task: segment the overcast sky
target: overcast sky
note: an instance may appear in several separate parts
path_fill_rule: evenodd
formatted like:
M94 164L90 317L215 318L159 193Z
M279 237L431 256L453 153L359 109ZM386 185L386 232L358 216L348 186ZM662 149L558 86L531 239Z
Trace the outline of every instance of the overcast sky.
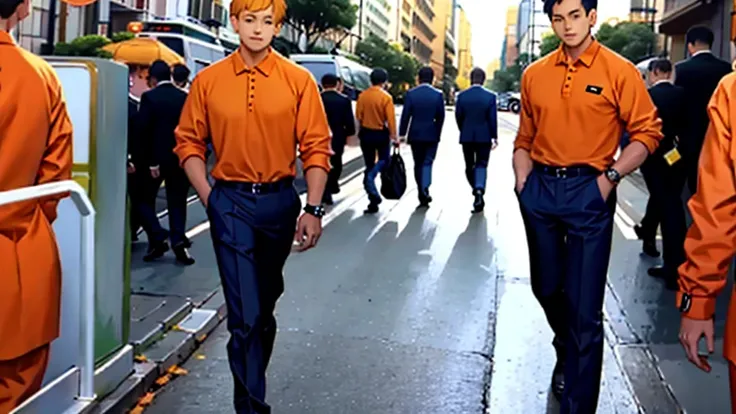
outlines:
M458 0L465 10L472 25L472 51L475 65L484 68L495 58L500 58L502 45L505 29L506 10L510 6L519 4L521 0ZM618 0L599 1L599 21L604 21L611 17L627 17L630 1Z

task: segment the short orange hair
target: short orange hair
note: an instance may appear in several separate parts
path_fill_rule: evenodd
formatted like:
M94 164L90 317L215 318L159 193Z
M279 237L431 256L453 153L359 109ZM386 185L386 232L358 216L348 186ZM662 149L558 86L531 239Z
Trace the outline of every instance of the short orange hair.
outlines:
M246 10L252 12L263 11L273 5L273 16L276 23L278 24L282 23L285 18L287 9L286 0L233 0L230 5L230 16L239 16L241 12Z

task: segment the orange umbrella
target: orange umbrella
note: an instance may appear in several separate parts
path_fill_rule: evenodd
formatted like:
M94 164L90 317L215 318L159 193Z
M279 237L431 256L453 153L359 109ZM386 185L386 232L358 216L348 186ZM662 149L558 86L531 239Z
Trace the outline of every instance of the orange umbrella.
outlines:
M162 60L171 65L179 63L185 63L182 57L164 44L152 38L137 37L129 40L106 45L102 49L112 54L114 60L127 64L146 66L150 66L155 60Z

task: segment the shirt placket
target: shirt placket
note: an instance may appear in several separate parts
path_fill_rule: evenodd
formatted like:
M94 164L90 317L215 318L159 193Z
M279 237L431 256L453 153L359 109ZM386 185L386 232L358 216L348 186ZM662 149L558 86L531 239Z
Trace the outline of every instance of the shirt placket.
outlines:
M577 73L577 69L574 64L567 64L566 72L565 75L565 79L563 83L562 92L562 98L570 98L571 96L574 80L575 74Z
M256 95L255 97L256 87L256 70L251 70L248 75L248 80L249 78L248 85L247 97L248 105L248 112L252 115L254 111L255 101Z

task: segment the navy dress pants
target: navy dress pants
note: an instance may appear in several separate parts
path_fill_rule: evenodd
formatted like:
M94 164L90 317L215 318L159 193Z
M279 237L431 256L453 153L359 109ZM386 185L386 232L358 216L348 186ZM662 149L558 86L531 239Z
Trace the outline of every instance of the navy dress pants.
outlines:
M558 357L565 361L565 388L561 402L561 414L590 414L596 412L598 400L603 356L604 336L602 310L610 255L616 198L615 191L604 201L596 180L599 174L590 167L581 173L551 174L548 168L536 166L518 197L525 226L529 251L532 289L543 309L554 334Z
M438 149L438 143L434 142L416 142L411 144L411 149L414 162L414 175L418 190L420 194L423 194L429 190L432 182L432 169Z
M275 305L284 290L283 268L291 250L297 221L301 208L301 202L291 180L286 180L257 190L242 183L217 181L209 198L208 209L213 243L228 311L227 327L231 335L227 347L230 366L234 379L234 406L237 414L270 413L271 409L265 401L266 391L266 371L271 355L276 334Z

